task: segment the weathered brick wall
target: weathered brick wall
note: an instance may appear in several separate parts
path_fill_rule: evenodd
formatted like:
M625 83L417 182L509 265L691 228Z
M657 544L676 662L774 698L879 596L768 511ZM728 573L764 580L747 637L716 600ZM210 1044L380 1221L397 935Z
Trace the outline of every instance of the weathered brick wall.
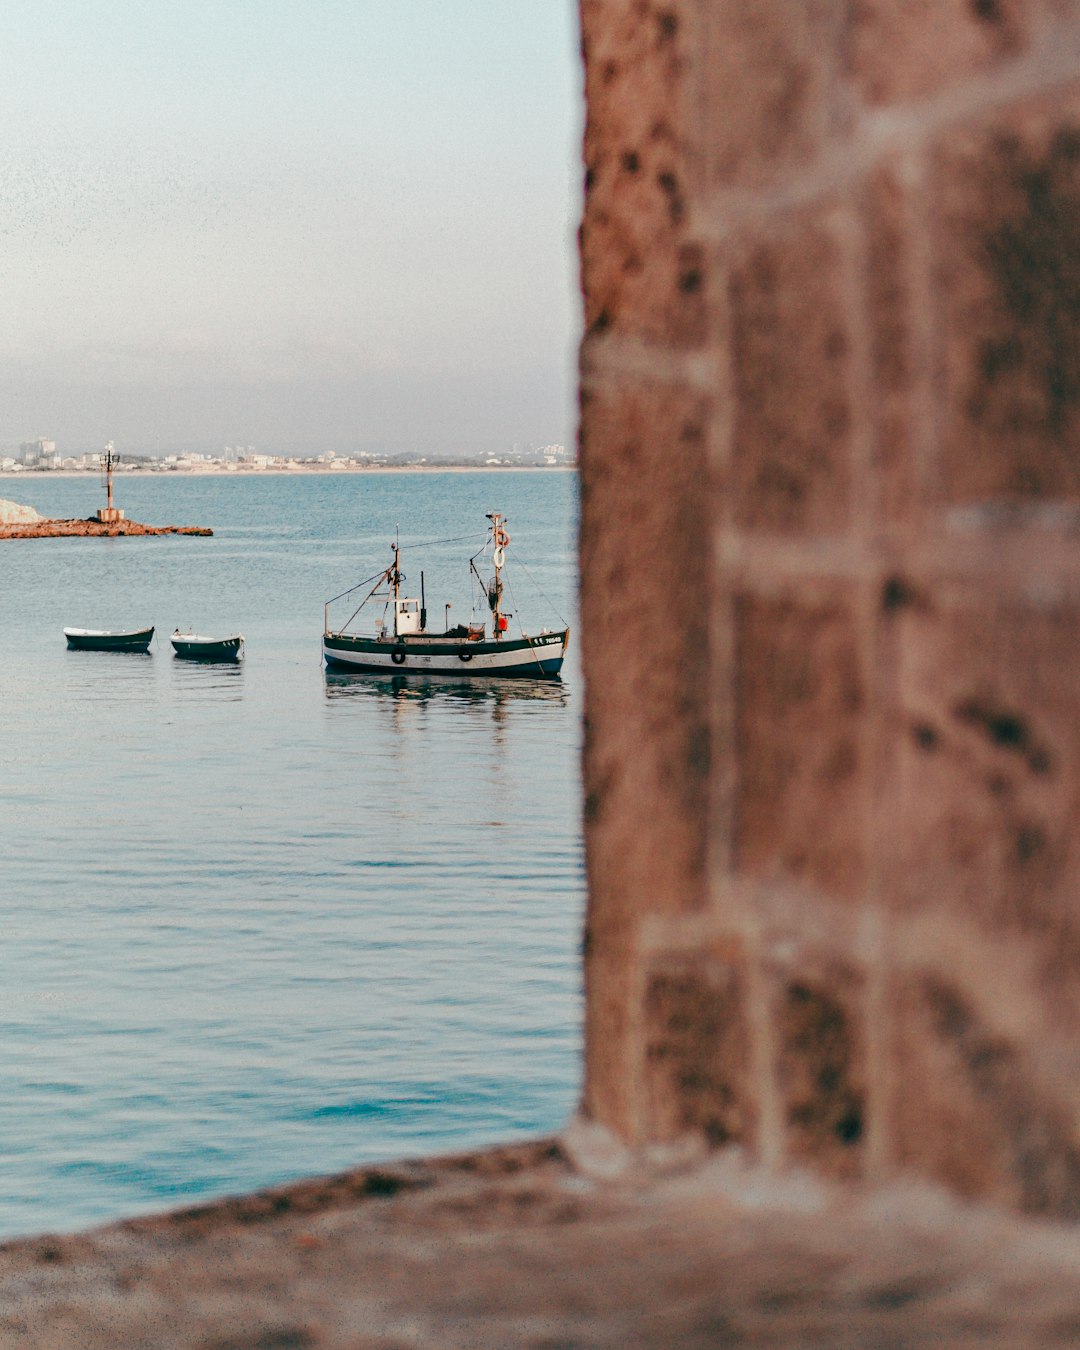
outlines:
M587 202L581 242L587 329L582 351L583 642L587 684L587 1112L635 1144L698 1133L714 1144L739 1143L769 1166L795 1162L852 1179L918 1172L971 1195L1048 1213L1080 1213L1080 3L1057 0L581 0L587 84Z

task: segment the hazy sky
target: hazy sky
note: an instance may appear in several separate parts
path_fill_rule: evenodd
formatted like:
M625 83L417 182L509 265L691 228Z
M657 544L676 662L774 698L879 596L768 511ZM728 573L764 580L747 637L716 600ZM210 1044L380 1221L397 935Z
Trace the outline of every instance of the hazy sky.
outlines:
M111 438L121 451L218 448L237 441L270 451L366 448L470 453L573 438L573 349L578 325L574 242L579 192L580 87L575 0L4 0L0 87L0 446L51 436L63 450L95 449Z

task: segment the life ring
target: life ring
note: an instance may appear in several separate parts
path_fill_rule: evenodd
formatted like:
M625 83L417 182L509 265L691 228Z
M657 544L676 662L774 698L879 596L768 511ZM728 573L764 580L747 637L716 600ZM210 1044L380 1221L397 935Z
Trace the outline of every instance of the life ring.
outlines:
M507 532L501 528L495 532L494 541L496 546L505 548L510 542L510 538Z
M463 651L459 653L459 659L463 662L470 662L473 658L473 653Z
M406 657L406 652L399 648L391 651L391 659L394 664L399 665L404 664Z
M500 544L494 549L492 557L493 563L496 568L503 568L505 561L504 547Z

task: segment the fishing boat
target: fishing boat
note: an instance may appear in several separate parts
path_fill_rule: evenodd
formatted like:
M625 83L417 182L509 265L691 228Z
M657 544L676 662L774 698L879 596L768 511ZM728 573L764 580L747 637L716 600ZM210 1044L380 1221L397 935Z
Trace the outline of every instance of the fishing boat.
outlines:
M97 630L69 627L64 627L63 632L69 648L84 650L111 651L135 653L143 653L147 652L155 630L151 627L134 630Z
M183 634L178 628L170 637L176 658L208 662L235 662L240 660L243 654L244 638L242 634L221 638L209 637L188 632Z
M481 677L559 678L569 636L569 628L510 634L511 614L504 608L506 556L510 541L503 515L490 512L485 518L490 522L481 549L469 559L470 574L478 585L482 608L489 612L481 621L449 626L448 618L443 632L429 630L422 572L419 597L403 595L400 540L391 545L393 560L388 567L324 604L323 654L328 671L338 671ZM330 622L331 608L370 587L347 621L336 629ZM356 631L364 613L374 615L373 631ZM373 602L378 614L367 608Z

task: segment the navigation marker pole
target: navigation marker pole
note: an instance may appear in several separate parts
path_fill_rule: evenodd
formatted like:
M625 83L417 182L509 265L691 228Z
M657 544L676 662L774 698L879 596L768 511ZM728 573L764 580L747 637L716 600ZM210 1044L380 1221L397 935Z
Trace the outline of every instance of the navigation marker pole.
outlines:
M114 454L114 442L110 441L106 444L102 457L102 465L105 476L107 495L107 503L105 508L99 509L97 518L104 523L115 523L124 520L124 512L113 505L113 494L112 475L114 466L118 461L118 457Z

